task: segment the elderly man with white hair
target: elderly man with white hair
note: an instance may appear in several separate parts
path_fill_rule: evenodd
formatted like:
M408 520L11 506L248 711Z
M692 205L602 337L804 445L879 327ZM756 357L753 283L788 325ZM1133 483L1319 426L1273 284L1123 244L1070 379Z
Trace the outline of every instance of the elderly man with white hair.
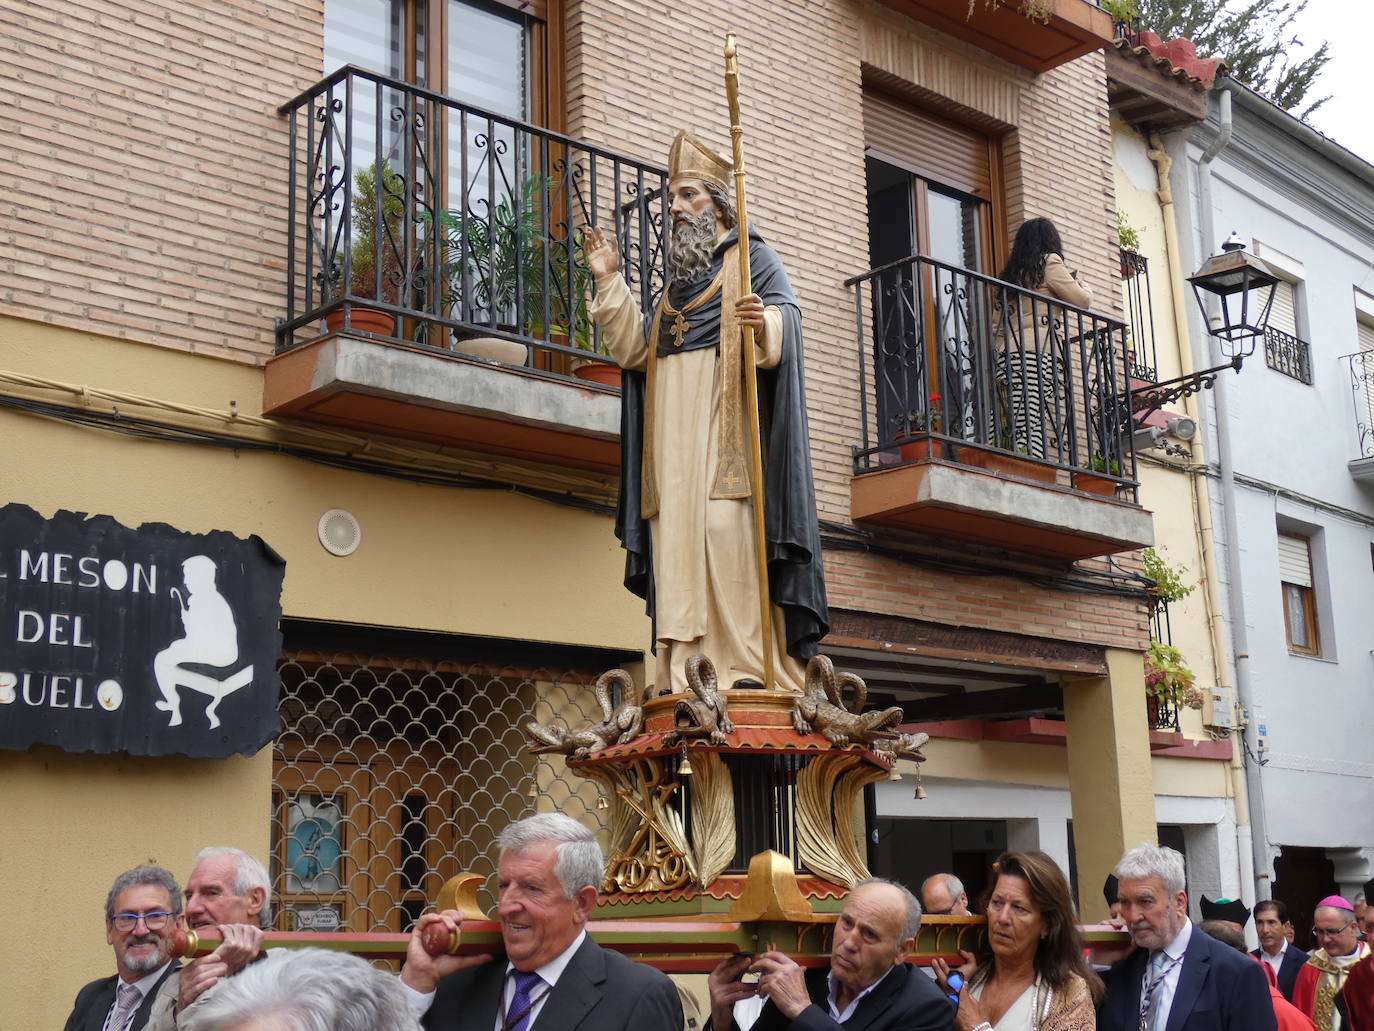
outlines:
M604 873L604 857L593 832L563 814L538 814L509 825L499 837L498 915L505 952L504 962L489 962L494 956L429 956L422 944L425 929L437 922L456 932L460 915L454 911L422 916L412 937L401 979L425 1027L447 1031L527 1031L537 1023L541 1031L681 1031L684 1016L676 987L664 974L599 946L585 931Z
M1164 847L1144 843L1126 852L1112 872L1118 878L1121 915L1135 948L1103 975L1106 991L1098 1015L1099 1031L1240 1031L1276 1031L1277 1024L1266 979L1260 965L1202 933L1189 921L1184 862L1180 852Z
M278 951L269 962L255 963L217 987L193 1012L185 1014L179 1023L179 1031L418 1031L419 1025L398 979L349 954L317 947Z

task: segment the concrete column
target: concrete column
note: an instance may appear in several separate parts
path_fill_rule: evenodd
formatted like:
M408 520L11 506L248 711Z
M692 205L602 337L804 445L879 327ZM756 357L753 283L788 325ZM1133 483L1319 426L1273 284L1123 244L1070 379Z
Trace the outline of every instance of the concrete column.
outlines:
M1143 841L1157 841L1155 810L1141 652L1107 648L1107 677L1063 678L1070 790L1082 920L1103 919L1107 914L1100 886L1124 851Z

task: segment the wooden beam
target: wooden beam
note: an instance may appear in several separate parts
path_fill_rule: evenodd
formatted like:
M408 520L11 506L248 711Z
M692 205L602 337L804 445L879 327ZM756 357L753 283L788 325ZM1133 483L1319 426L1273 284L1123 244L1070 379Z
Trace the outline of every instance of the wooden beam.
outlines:
M997 717L1023 717L1062 710L1063 701L1062 692L1058 685L1040 684L1026 684L1018 687L975 692L952 697L927 699L903 703L904 722L927 722L944 720Z

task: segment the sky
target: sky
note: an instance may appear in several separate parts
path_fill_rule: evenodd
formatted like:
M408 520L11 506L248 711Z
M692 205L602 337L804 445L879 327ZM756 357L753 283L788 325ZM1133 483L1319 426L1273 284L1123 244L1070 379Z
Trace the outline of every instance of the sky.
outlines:
M1308 119L1310 125L1374 165L1374 116L1369 99L1370 85L1371 42L1374 38L1374 4L1368 0L1308 0L1307 8L1294 23L1298 39L1304 43L1300 56L1313 53L1323 40L1330 43L1330 59L1309 91L1309 98L1333 96Z

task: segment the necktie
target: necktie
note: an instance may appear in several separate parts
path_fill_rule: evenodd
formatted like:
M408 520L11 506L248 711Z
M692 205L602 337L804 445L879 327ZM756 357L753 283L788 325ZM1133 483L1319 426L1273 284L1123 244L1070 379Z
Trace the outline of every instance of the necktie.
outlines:
M530 1023L530 1016L534 1003L543 995L533 998L535 991L544 982L536 972L523 973L515 970L515 990L503 1024L504 1031L527 1031Z
M1175 962L1161 949L1154 952L1151 957L1148 979L1142 1000L1140 1019L1140 1031L1162 1031L1163 1025L1161 1000L1162 994L1162 982Z
M115 1002L104 1024L104 1031L126 1031L143 997L135 985L121 982L117 990Z

